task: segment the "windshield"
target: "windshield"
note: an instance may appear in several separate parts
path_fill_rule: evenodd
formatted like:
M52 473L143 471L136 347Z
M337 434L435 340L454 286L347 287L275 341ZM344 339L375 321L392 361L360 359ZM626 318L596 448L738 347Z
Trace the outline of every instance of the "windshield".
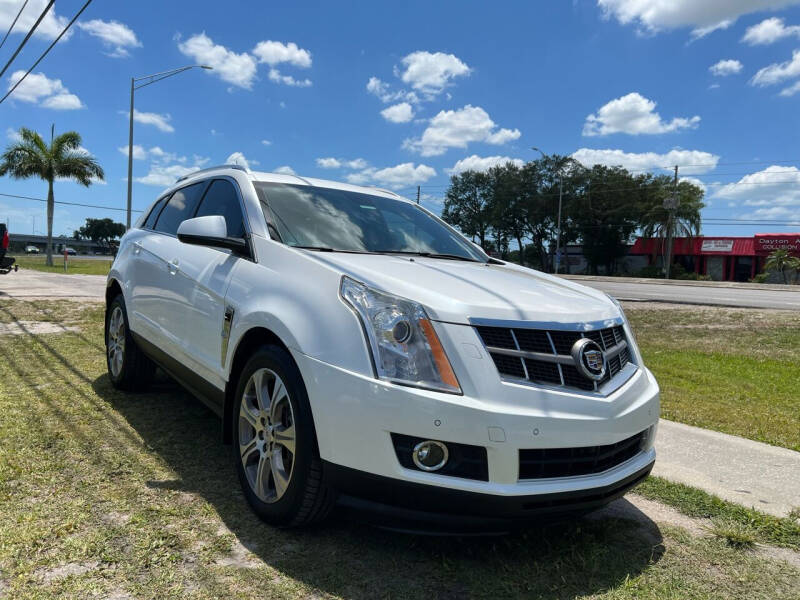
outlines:
M270 235L291 246L330 251L369 253L404 253L485 262L485 256L448 226L412 203L364 193L309 186L255 182L270 230Z

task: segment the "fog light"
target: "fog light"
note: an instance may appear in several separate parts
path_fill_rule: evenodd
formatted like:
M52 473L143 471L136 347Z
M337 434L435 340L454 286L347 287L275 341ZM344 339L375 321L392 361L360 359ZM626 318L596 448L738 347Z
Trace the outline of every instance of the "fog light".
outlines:
M447 462L449 453L445 444L437 441L428 440L419 443L415 446L412 452L412 459L415 465L420 469L426 471L436 471L444 467Z

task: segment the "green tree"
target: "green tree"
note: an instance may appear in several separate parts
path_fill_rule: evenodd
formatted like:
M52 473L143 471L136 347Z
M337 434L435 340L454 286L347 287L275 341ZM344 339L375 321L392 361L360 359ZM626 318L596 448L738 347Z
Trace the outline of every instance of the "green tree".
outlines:
M800 258L792 257L786 249L779 249L772 252L767 258L765 265L765 269L780 272L783 278L784 284L788 284L787 270L794 270L800 273Z
M89 239L97 243L105 246L109 246L111 241L120 237L125 234L126 229L124 224L114 222L111 218L96 219L86 218L86 224L74 232L75 239Z
M604 267L607 273L615 273L617 260L627 254L628 245L639 225L641 186L644 176L634 177L626 170L620 167L610 167L596 165L589 169L582 168L576 171L570 179L570 193L565 212L568 216L568 226L573 235L582 242L584 256L592 273L597 274L600 266Z
M20 140L10 144L0 158L0 176L9 175L15 179L40 178L48 183L47 210L47 236L46 265L52 265L53 246L52 241L52 232L54 205L53 185L56 178L71 179L82 185L87 187L95 180L103 180L104 172L93 156L81 148L81 136L73 130L54 137L54 128L51 129L51 140L49 146L37 132L23 127L19 132Z
M488 236L492 227L493 195L490 179L485 173L468 171L451 176L451 182L445 196L442 219L448 223L458 228L465 235L472 238L478 237L480 245L486 250Z

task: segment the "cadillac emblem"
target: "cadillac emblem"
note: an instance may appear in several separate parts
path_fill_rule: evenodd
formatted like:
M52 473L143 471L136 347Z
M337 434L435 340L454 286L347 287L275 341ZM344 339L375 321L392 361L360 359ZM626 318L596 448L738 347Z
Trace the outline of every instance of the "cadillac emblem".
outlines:
M586 377L594 381L599 381L606 375L606 363L602 348L599 344L588 338L581 338L575 342L571 350L571 355L579 372Z

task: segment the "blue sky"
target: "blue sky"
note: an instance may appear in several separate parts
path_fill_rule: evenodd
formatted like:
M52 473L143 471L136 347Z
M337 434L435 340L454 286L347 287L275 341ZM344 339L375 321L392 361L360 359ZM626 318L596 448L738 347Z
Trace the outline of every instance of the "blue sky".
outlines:
M21 125L44 132L77 130L106 171L106 183L86 189L68 182L56 182L56 200L121 208L125 206L127 125L130 78L198 62L211 64L214 71L191 70L136 92L134 209L144 209L163 188L191 169L238 159L258 171L291 170L299 174L389 187L411 197L421 184L425 204L437 211L450 174L466 167L483 168L506 158L523 161L538 157L531 145L550 153L572 154L584 163L622 164L635 171L681 164L680 174L706 186L705 235L749 235L758 231L800 231L800 201L800 148L796 148L800 121L800 0L610 0L537 3L429 2L382 3L150 2L107 2L94 1L70 33L0 107L0 135L3 148ZM61 0L0 82L3 94L32 63L84 2ZM0 196L0 221L10 220L12 231L44 231L44 204ZM111 216L124 223L124 212L57 205L54 233L68 233L89 217ZM17 26L0 52L3 65L46 2L30 0ZM41 181L0 179L0 193L44 198L47 188ZM23 0L0 0L0 29L4 35ZM717 219L756 219L752 225L722 225Z

